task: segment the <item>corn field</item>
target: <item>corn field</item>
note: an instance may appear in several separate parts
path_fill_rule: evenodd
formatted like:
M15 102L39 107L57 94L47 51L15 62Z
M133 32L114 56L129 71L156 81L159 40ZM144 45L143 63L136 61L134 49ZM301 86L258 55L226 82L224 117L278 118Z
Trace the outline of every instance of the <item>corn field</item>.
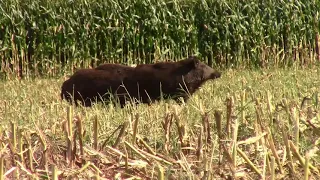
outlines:
M4 77L11 73L20 77L32 75L55 75L70 70L75 67L89 67L105 62L129 64L150 63L164 59L176 60L191 54L198 54L210 65L217 65L223 67L236 66L240 65L262 67L274 65L289 65L295 62L303 64L319 60L319 48L318 41L320 0L303 1L262 0L242 1L227 0L223 1L213 0L159 0L70 0L66 1L48 0L0 0L0 53L1 65L0 76Z

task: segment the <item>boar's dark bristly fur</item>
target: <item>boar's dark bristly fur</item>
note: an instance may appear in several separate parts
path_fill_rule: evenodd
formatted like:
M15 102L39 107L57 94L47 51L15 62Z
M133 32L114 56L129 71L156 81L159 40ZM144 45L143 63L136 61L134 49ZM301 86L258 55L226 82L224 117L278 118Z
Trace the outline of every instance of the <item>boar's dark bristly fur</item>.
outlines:
M109 100L112 95L116 93L125 94L124 90L121 85L123 81L128 75L132 75L132 71L134 68L126 66L112 65L106 64L94 69L82 69L77 71L67 80L62 84L61 97L62 99L66 99L69 103L75 103L77 106L79 100L85 107L91 106L93 101ZM124 97L119 96L120 104L125 104Z
M115 72L120 73L125 73L126 71L130 71L135 68L128 66L120 64L116 64L106 63L107 64L102 64L98 66L95 68L93 69L99 70L103 70Z
M219 78L222 74L203 63L198 59L194 56L191 56L186 59L176 62L161 62L153 64L147 64L139 65L135 68L134 72L134 76L127 77L124 81L127 88L131 96L136 98L144 103L150 103L155 100L159 100L161 96L165 99L171 98L178 101L181 96L186 102L188 100L189 96L196 92L200 86L201 86L207 81L211 79Z
M70 103L73 97L66 95L69 93L73 94L72 88L74 85L74 100L80 100L84 99L84 106L91 106L91 101L105 94L110 90L113 95L115 95L119 101L122 108L124 106L126 101L130 99L135 99L142 103L151 103L162 98L167 99L172 98L178 102L180 97L187 101L190 95L196 92L206 81L221 77L221 73L215 70L203 63L193 55L183 60L176 62L161 62L153 64L143 64L133 68L128 66L108 64L102 65L94 69L85 69L77 71L70 79L64 82L62 88L61 96L66 98ZM105 100L111 96L105 95Z

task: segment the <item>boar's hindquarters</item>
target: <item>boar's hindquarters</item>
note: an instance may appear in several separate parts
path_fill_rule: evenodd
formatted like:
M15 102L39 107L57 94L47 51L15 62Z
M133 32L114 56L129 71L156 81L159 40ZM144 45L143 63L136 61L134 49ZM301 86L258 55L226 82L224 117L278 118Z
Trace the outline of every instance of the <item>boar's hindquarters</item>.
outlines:
M120 87L122 83L122 79L118 77L115 77L110 73L106 71L92 70L93 71L84 70L76 73L69 79L63 83L62 87L61 96L62 99L66 99L69 103L73 103L76 105L78 105L77 101L79 101L85 106L91 106L93 101L102 101L106 100L107 101L111 100L111 94L123 93L121 87ZM120 103L123 103L123 100L120 100Z

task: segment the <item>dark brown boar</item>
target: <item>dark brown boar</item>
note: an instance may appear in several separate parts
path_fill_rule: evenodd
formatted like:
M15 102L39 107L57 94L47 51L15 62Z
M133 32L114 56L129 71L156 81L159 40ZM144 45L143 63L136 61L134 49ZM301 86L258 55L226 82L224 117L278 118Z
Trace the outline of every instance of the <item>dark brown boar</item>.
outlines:
M171 98L179 102L179 98L183 98L186 102L190 96L197 91L199 87L203 85L207 81L213 79L219 78L221 75L221 73L213 69L207 65L201 62L196 56L190 56L183 60L176 62L161 62L153 64L145 64L139 65L135 68L133 76L128 76L124 79L124 83L131 97L137 99L143 103L151 103L162 98L166 99Z
M172 98L178 102L181 96L186 102L191 94L197 91L198 88L207 81L213 79L221 77L221 73L215 70L203 63L195 56L191 56L183 60L176 62L161 62L153 64L143 64L133 68L126 66L109 64L98 67L95 69L83 69L78 71L62 84L61 97L71 102L78 100L82 101L85 106L91 106L93 100L108 100L111 96L116 98L123 108L127 100L139 100L135 103L151 103L163 97L165 99ZM74 91L74 96L70 96L69 93L73 94Z

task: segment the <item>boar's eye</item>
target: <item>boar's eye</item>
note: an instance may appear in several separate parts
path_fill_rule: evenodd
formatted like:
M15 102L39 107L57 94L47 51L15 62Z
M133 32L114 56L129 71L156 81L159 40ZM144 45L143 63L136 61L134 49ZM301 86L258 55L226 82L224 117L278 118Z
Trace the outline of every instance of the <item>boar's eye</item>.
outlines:
M195 59L194 60L194 65L196 68L199 64L199 60Z

